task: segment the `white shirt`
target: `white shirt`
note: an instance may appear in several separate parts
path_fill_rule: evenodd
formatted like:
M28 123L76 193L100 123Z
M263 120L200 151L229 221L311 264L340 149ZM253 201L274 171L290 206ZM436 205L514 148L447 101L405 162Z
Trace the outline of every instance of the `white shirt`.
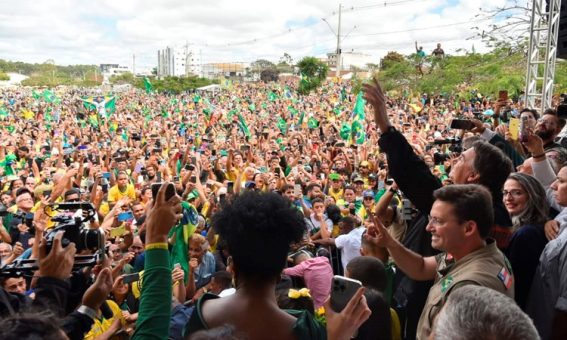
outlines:
M339 235L335 240L335 246L341 250L341 257L343 268L345 270L348 263L354 258L360 256L361 240L362 235L366 228L362 226L352 230L347 234L343 235Z

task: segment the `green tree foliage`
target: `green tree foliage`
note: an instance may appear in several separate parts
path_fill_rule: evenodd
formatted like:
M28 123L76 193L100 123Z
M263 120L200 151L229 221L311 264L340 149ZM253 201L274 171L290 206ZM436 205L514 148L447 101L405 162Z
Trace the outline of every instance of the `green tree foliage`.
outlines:
M313 90L320 86L321 82L326 79L328 71L328 65L314 57L304 57L297 65L303 78L300 82L298 90L299 94L307 94Z
M166 77L162 79L157 79L154 77L149 77L153 90L154 91L162 93L167 92L176 94L194 89L200 87L209 85L215 83L207 79L194 76L189 76L187 77ZM112 76L109 81L113 84L130 84L136 88L141 89L145 89L144 85L143 78L139 77L135 77L132 73L127 72L119 75Z
M9 75L1 71L0 72L0 81L6 81L10 79Z
M508 90L510 94L518 94L525 89L525 72L526 58L524 54L525 49L519 46L503 45L486 54L471 53L461 56L447 56L442 59L430 56L425 59L422 66L423 76L418 72L418 62L411 56L405 56L393 58L388 57L382 60L382 68L375 74L388 91L405 88L414 93L428 93L451 94L465 96L469 94L471 89L477 89L480 93L494 97L497 96L499 90ZM567 62L557 60L556 68L555 89L556 93L567 91ZM391 51L388 55L393 56Z

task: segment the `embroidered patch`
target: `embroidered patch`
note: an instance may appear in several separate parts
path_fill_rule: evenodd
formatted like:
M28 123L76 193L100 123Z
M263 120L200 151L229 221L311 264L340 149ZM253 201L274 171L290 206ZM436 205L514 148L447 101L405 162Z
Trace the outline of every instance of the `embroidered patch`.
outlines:
M453 281L453 279L451 275L448 275L446 278L445 277L441 283L441 292L444 293L448 290L451 285Z
M500 280L502 281L506 288L506 289L510 289L510 286L511 288L513 282L513 278L506 268L507 267L502 267L502 268L498 275L497 275Z

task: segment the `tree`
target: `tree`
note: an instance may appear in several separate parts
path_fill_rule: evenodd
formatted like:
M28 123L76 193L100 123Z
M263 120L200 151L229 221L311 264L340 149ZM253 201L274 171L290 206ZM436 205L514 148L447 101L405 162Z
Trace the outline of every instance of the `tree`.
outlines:
M406 58L401 54L395 51L390 51L381 59L380 64L381 69L386 69L396 63L398 63L406 61Z
M135 79L134 75L130 72L126 72L121 74L116 75L112 75L109 80L111 84L130 84L134 85L135 83Z
M293 60L291 56L286 52L280 59L278 65L286 65L293 66Z
M482 39L490 47L496 47L502 44L510 45L521 44L527 39L530 26L532 1L521 1L515 0L512 2L507 2L503 6L490 9L481 9L483 13L475 15L478 21L491 21L492 23L487 31L476 26L471 28L476 31L476 35Z
M260 75L260 79L264 82L273 82L278 81L279 77L279 73L278 69L274 68L269 68L271 69L265 69L261 71Z
M274 67L277 66L273 63L267 60L263 59L259 59L252 63L251 62L251 67L253 71L258 72L260 72L266 69L276 68Z
M314 57L304 57L297 65L299 69L302 76L302 80L300 82L298 90L299 94L307 94L318 87L322 81L326 79L328 71L328 65Z
M10 76L7 74L1 71L0 72L0 81L5 81L10 80Z

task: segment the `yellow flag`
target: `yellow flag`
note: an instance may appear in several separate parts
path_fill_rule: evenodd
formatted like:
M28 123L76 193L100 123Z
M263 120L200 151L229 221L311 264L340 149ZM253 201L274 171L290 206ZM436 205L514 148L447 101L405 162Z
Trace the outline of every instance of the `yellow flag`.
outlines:
M24 119L29 120L33 119L35 115L36 114L32 111L28 109L26 110L24 110L23 113Z

